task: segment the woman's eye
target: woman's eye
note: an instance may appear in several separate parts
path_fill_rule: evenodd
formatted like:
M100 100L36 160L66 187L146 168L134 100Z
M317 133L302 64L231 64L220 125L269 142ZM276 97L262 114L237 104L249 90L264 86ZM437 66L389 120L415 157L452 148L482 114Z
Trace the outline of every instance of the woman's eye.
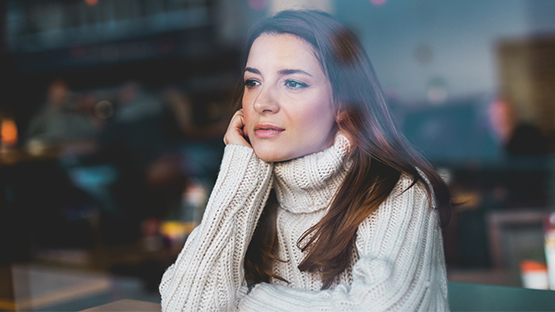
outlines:
M299 81L293 80L286 80L285 82L285 86L291 89L299 89L308 87L309 86L305 83Z
M249 89L250 89L256 86L260 85L260 82L256 81L258 80L252 79L247 79L246 81L245 79L244 85Z

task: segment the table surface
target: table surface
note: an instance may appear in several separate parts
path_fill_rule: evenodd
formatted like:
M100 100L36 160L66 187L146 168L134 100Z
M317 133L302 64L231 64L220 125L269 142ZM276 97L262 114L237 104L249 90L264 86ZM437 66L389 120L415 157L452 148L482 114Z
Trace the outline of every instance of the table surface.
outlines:
M509 287L463 283L449 282L449 302L452 311L551 311L555 305L555 291L526 289L517 287ZM161 311L161 305L157 303L126 299L84 310L81 312L108 311Z
M513 287L454 282L448 282L449 294L449 302L451 311L455 312L458 311L555 311L555 291L530 289L518 287Z
M83 312L104 311L102 312L113 311L154 311L161 312L161 305L157 303L126 299L122 300L116 301L111 303L91 308L81 311Z

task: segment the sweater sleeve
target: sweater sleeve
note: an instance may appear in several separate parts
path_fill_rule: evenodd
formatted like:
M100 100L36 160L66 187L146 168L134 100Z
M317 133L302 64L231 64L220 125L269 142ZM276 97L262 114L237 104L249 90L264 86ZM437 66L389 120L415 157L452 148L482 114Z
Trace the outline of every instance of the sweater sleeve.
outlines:
M166 270L159 287L162 299L162 311L228 311L234 309L239 296L243 293L244 275L243 260L257 221L269 194L272 181L272 165L259 160L251 148L237 145L227 145L225 151L218 177L210 197L200 225L195 228L187 240L175 263Z
M332 290L314 291L290 288L285 286L263 283L256 286L240 303L240 311L422 311L448 311L447 282L441 234L438 224L438 210L430 207L426 193L422 185L417 184L407 189L411 184L411 180L403 177L389 197L381 205L378 210L361 223L357 232L356 247L360 257L353 267L353 281L351 285L340 284Z

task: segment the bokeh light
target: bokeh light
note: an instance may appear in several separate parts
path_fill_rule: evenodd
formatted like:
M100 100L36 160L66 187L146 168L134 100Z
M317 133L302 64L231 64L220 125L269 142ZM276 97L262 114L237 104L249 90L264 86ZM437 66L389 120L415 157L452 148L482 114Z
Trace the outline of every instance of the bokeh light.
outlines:
M113 111L114 111L112 103L106 100L102 100L95 104L94 109L95 116L101 119L107 119L113 115Z
M249 0L249 6L254 10L261 10L265 8L267 4L266 0Z
M95 6L98 2L98 0L85 0L86 4L90 6Z
M1 124L1 130L0 128L1 133L2 143L7 146L12 146L16 144L18 139L17 129L16 125L14 121L9 119L5 119Z
M370 0L371 3L376 6L380 6L384 5L387 1L388 0Z
M430 103L438 105L445 103L448 97L448 92L446 82L443 78L433 78L428 84L427 96Z

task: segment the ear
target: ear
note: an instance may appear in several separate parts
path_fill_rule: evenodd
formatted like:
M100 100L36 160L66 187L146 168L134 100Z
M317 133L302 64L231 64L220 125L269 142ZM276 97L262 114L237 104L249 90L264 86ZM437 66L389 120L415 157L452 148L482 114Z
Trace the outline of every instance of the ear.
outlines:
M346 111L344 110L340 110L342 111L338 111L336 115L336 119L335 119L337 124L339 125L347 119L348 115Z

